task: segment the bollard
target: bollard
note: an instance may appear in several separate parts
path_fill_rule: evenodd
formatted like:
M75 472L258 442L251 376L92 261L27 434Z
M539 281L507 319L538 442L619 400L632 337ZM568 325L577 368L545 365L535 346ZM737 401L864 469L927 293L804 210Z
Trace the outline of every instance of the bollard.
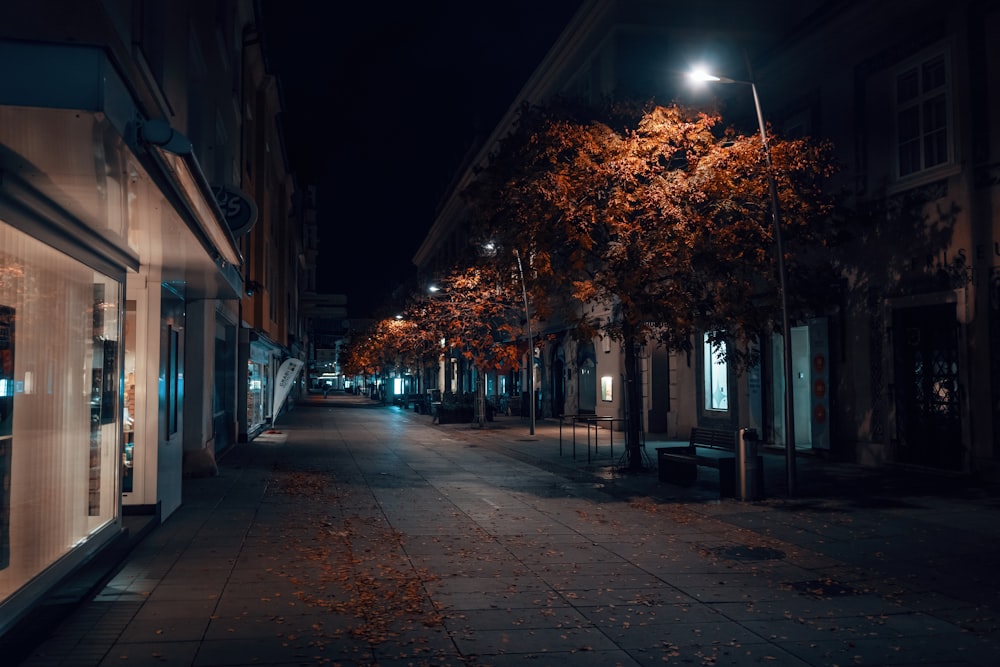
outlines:
M758 499L762 493L761 484L762 480L761 459L758 454L758 434L754 428L743 428L739 430L736 455L736 495L742 501Z

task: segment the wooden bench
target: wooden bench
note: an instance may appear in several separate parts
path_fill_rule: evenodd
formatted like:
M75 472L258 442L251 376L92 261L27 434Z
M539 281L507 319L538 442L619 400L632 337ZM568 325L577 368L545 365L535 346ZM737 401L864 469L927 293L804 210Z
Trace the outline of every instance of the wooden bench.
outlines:
M733 430L696 427L691 429L689 445L680 447L657 447L658 471L660 481L675 483L689 483L697 480L697 470L699 466L717 468L720 472L720 496L732 496L735 492L735 480L734 475L737 431ZM731 456L712 456L698 453L699 448L727 452Z

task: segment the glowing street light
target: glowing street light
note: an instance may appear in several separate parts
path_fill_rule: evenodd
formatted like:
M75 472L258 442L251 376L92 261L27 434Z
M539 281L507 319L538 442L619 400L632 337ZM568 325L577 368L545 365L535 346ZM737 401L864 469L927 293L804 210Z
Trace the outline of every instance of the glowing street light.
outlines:
M535 435L535 401L533 385L534 365L534 359L533 340L530 321L530 315L528 307L528 300L522 264L519 251L516 248L514 251L517 261L518 270L522 288L522 292L526 321L526 330L528 341L528 356L527 369L528 389L530 422L529 435Z
M452 363L450 354L446 347L446 337L442 337L440 342L442 350L441 355L444 363L443 366L444 377L442 378L444 386L440 388L442 391L451 392L452 388ZM427 287L428 292L434 295L442 291L442 287L432 284Z
M773 176L771 156L760 101L755 84L751 81L737 80L714 75L701 68L697 68L688 74L690 81L726 84L740 84L750 86L752 92L762 144L764 150L772 213L773 230L775 241L779 279L782 320L784 383L785 441L787 481L789 495L796 495L795 440L792 386L792 367L791 334L788 311L787 281L779 213L779 205L776 183Z
M529 428L529 435L535 436L536 416L534 390L533 386L534 366L534 359L533 338L530 321L529 303L520 252L514 247L514 252L517 262L518 273L522 289L523 305L526 322L526 330L528 350L528 359L526 372L528 389L530 423ZM496 248L494 242L486 242L481 249L484 253L491 256L495 254Z

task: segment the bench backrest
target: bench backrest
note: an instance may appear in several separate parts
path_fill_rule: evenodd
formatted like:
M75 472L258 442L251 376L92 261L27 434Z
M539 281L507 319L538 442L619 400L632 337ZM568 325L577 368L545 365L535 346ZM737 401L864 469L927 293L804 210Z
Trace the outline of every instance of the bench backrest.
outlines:
M699 446L734 451L735 447L736 432L730 430L695 427L691 429L690 439L689 443L691 447Z

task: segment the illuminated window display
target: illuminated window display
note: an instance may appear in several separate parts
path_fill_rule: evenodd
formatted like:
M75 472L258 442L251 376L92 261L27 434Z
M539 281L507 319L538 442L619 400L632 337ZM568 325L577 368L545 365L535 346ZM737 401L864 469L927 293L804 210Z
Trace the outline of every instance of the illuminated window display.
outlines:
M705 400L706 408L710 410L724 411L728 410L728 365L725 359L726 346L724 341L717 350L713 346L709 334L704 334L703 350L704 354L704 372Z
M120 341L122 294L121 284L0 221L0 479L0 601L6 598L117 517L122 423Z
M258 428L264 424L266 419L266 409L265 400L267 384L266 365L250 360L248 364L248 390L247 394L248 400L247 409L248 425L252 428Z
M14 378L14 357L15 309L0 305L0 569L8 567L10 560L10 494L11 452L13 441L13 400L15 383Z
M124 439L122 458L122 493L132 493L135 488L134 470L135 452L135 433L137 429L136 419L137 415L136 404L136 301L126 301L125 330L125 370L123 435Z
M613 378L610 376L602 376L601 381L601 400L604 402L613 402Z

